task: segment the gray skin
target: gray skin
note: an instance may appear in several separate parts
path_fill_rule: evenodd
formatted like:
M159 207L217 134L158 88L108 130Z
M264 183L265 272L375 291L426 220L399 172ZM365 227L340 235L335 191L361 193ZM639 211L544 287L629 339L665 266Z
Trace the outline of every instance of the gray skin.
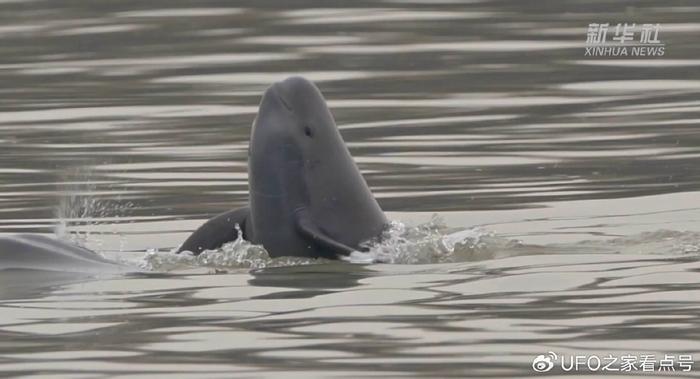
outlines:
M347 149L323 96L315 85L302 77L291 77L283 81L276 83L266 90L261 101L257 117L253 124L249 149L249 206L221 214L207 221L185 241L178 251L189 251L198 254L205 250L214 249L237 238L236 223L240 226L244 239L263 246L272 257L287 256L337 258L361 249L361 243L378 237L385 228L388 222Z
M0 272L4 270L42 270L81 273L119 273L126 272L128 268L105 259L92 251L55 239L40 235L26 234L20 234L0 237Z

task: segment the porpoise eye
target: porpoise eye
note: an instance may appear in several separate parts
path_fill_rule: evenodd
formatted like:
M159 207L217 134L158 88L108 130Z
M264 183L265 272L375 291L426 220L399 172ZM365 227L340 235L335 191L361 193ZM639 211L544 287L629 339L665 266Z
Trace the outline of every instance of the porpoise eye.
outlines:
M305 126L304 129L304 134L309 137L311 137L313 136L313 132L311 128L309 126Z

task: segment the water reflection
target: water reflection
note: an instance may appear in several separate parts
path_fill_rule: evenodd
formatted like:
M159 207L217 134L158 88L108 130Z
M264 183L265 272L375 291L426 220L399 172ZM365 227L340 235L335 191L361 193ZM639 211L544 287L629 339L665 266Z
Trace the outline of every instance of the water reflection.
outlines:
M140 372L219 373L254 372L266 376L281 367L297 367L302 372L356 372L370 368L381 373L481 376L528 375L533 352L555 350L559 353L622 354L629 351L655 353L697 353L697 344L667 334L671 329L692 337L697 327L695 308L689 305L695 302L698 262L695 258L668 259L634 256L546 255L534 261L529 256L477 264L408 266L378 265L370 267L354 266L349 271L338 265L267 269L256 272L221 275L155 275L63 285L35 299L3 300L0 335L14 341L13 346L0 347L0 370L7 372L77 372L90 369L115 375ZM91 362L83 368L68 367L69 362Z
M365 277L371 275L372 271L360 265L351 265L343 263L329 263L321 265L295 266L271 268L251 271L253 277L248 283L253 286L297 288L308 292L334 290L354 287L358 285L359 281Z

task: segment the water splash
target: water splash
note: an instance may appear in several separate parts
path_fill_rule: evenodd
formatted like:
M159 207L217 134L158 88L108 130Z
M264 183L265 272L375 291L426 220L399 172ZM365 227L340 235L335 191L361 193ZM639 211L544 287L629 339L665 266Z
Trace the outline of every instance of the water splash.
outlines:
M119 199L102 199L95 196L97 189L97 182L93 181L91 170L85 167L81 167L64 173L63 183L59 189L60 196L59 203L54 212L56 221L54 232L58 238L76 245L98 251L103 250L101 234L105 234L104 230L97 232L98 226L111 225L116 225L119 219L129 213L134 207L133 202L123 202Z
M520 241L507 239L497 236L492 232L484 230L480 228L460 229L449 228L439 216L434 215L429 222L415 226L409 226L397 221L392 221L389 227L383 234L378 241L372 241L365 245L369 252L353 252L346 260L352 263L368 263L415 264L446 263L490 259L516 255L522 245Z
M176 254L177 249L166 252L160 252L156 250L149 250L143 258L140 267L150 271L170 271L201 267L208 268L218 271L225 271L233 269L248 268L259 269L257 268L288 266L305 265L324 262L327 260L298 257L289 257L271 258L263 246L254 244L244 239L240 227L236 223L237 239L223 245L220 249L206 250L196 256L192 252L186 251Z
M439 217L434 216L429 222L415 226L408 226L400 222L392 221L389 227L378 240L365 243L368 252L355 252L344 260L352 263L363 264L376 263L413 264L440 263L488 259L498 257L517 255L521 245L520 241L508 240L478 228L457 230L448 228ZM328 260L296 257L271 258L266 250L260 245L253 244L243 239L241 229L236 225L238 236L236 240L225 244L220 249L206 250L197 256L188 251L175 255L175 251L163 252L156 250L147 251L140 264L141 268L152 271L170 271L197 268L209 268L217 272L245 268L258 268L317 264L330 262Z

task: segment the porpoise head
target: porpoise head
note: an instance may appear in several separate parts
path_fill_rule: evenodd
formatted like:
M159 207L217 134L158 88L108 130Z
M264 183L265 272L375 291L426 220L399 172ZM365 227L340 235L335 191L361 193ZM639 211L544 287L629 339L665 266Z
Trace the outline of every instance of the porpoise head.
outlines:
M269 87L263 96L251 135L249 165L251 172L251 185L257 191L270 195L281 195L283 191L288 197L294 186L303 185L298 195L304 198L298 200L307 203L314 189L321 187L313 182L334 177L340 172L335 171L353 162L324 99L316 85L301 77L291 77ZM353 163L351 169L357 170Z
M251 135L249 154L249 176L252 218L262 217L256 209L262 209L261 198L267 199L265 207L278 207L278 217L301 207L308 209L316 221L323 224L329 234L342 234L339 238L353 244L361 239L371 237L384 227L386 220L346 146L323 96L315 85L302 77L291 77L269 87L263 96ZM353 223L369 223L368 227L348 227ZM367 214L378 215L368 220Z
M331 113L321 93L313 83L301 77L291 77L269 87L263 96L251 136L251 157L254 161L259 152L255 149L262 149L267 160L269 158L267 149L272 148L279 152L283 145L287 153L292 154L291 159L313 160L327 152L335 152L337 148L345 146Z

